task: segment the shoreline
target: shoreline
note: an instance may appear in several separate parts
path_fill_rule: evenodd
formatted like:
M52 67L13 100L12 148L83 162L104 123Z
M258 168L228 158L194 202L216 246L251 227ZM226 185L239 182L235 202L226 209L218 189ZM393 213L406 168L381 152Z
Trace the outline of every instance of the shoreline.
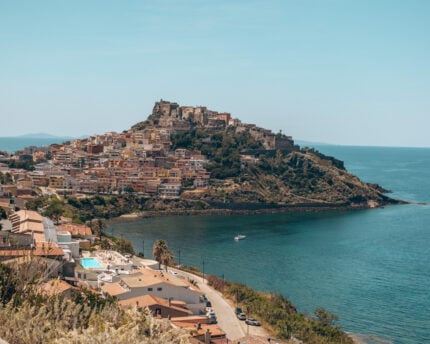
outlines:
M216 208L196 210L198 209L183 209L161 210L147 210L128 213L108 219L106 220L113 222L159 217L174 216L198 216L196 215L207 216L252 215L263 214L303 213L314 213L334 211L343 211L366 210L382 208L386 206L404 205L414 203L403 201L397 201L376 206L360 205L355 206L347 205L325 205L317 204L313 206L311 205L292 205L288 206L267 208L247 209Z

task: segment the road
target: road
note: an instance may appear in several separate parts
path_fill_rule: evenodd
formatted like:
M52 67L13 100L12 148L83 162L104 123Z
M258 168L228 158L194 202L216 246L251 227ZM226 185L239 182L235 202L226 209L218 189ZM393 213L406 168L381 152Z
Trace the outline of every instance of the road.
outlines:
M247 335L253 335L265 337L269 336L268 332L262 327L258 327L246 325L245 321L241 321L236 317L235 310L235 305L231 301L224 298L222 294L211 287L207 285L207 280L199 276L180 270L173 268L168 268L171 270L184 277L197 282L200 289L206 296L212 305L212 310L215 311L217 317L218 325L226 334L227 338L231 340L242 338ZM133 259L139 266L141 263L141 258L133 257Z
M264 328L246 325L244 321L240 321L235 314L235 305L230 301L225 299L220 292L207 285L207 281L200 277L180 270L172 269L171 270L175 271L180 275L196 280L201 291L205 293L206 296L212 304L212 309L216 312L219 327L224 331L230 340L235 340L243 337L246 335L254 335L268 337L268 333Z

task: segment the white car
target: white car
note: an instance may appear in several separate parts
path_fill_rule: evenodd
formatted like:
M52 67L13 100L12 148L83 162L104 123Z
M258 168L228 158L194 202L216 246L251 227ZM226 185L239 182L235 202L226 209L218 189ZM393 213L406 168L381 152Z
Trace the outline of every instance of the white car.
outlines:
M209 318L210 324L215 324L217 323L217 319L216 314L214 311L210 311L206 313L206 316Z

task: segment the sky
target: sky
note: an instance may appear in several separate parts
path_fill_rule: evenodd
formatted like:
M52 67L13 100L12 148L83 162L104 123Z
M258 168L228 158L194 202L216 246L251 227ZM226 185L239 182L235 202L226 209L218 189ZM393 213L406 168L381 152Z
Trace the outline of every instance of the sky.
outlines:
M296 139L327 143L351 145L400 146L430 147L430 0L215 0L140 0L74 0L14 1L0 0L0 137L42 132L62 136L79 136L114 131L119 132L144 119L150 114L155 101L162 99L177 102L181 105L203 105L215 111L230 112L235 118L290 135Z

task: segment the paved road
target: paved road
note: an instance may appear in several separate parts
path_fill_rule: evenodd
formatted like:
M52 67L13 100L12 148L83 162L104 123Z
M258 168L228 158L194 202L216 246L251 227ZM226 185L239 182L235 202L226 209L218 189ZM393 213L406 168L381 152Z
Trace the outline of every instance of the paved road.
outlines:
M244 337L246 335L256 335L265 337L269 336L267 332L264 328L251 326L246 325L244 321L240 321L236 316L234 311L235 305L231 302L223 297L222 294L206 284L206 280L203 281L203 278L186 272L174 269L170 269L175 271L179 274L190 278L196 280L201 291L205 293L206 296L212 304L212 309L216 312L219 327L224 331L229 339L233 340Z
M234 311L236 306L230 301L225 299L220 292L207 285L207 281L201 277L173 268L168 269L174 271L183 276L197 281L198 286L212 304L212 308L215 312L217 317L218 325L226 334L228 339L233 340L244 337L246 335L256 335L265 337L269 336L267 332L264 328L251 326L246 325L244 321L240 321L236 316ZM133 257L133 260L138 264L140 263L141 259L137 257Z

